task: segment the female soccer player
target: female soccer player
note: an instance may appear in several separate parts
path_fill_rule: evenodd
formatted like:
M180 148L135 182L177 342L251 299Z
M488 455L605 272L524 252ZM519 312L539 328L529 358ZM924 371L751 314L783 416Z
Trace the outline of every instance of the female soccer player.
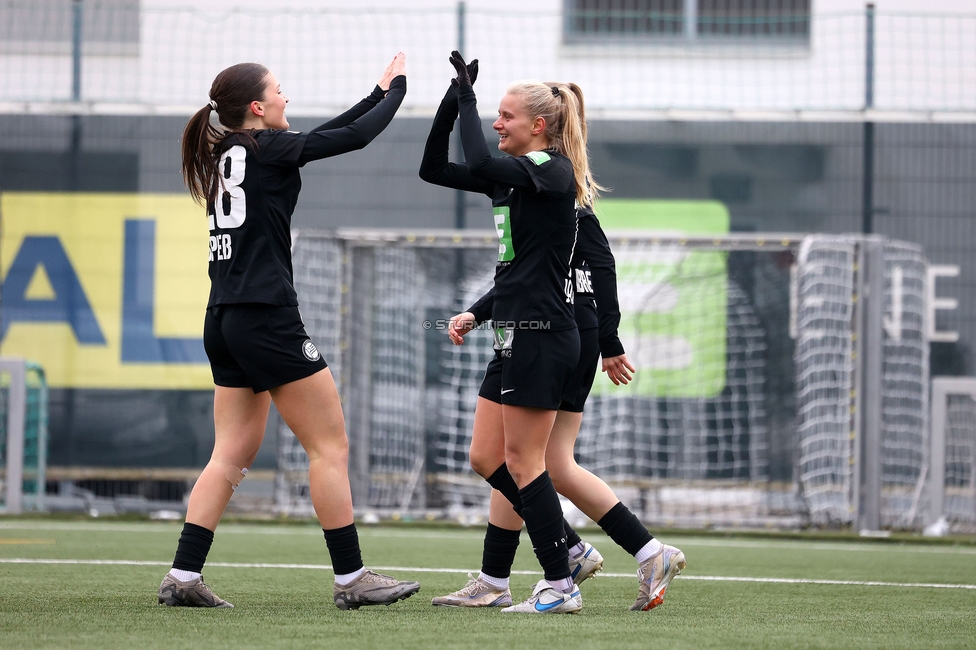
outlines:
M347 112L307 133L289 131L285 111L287 102L274 75L260 64L242 63L223 70L212 83L209 104L194 115L184 130L182 174L193 198L208 207L211 291L204 324L204 341L216 385L214 401L215 441L213 454L190 494L186 518L172 567L158 590L159 603L171 606L233 607L210 590L201 574L217 526L233 492L245 476L261 447L271 400L309 455L309 483L312 502L322 527L335 572L334 602L341 610L395 602L419 591L418 582L404 582L364 569L354 519L348 475L348 444L337 390L328 366L305 332L293 283L290 224L301 186L299 168L310 162L365 147L390 123L406 92L405 56L397 54L370 95ZM209 120L215 111L222 128L217 130Z
M472 468L517 504L545 575L526 602L506 608L504 612L575 613L583 607L579 591L571 578L564 522L557 495L545 466L546 445L560 404L579 357L579 338L573 313L569 266L576 237L575 202L585 202L591 181L576 96L565 86L551 87L541 83L515 84L501 100L494 127L499 136L499 149L509 157L493 159L485 142L472 85L477 69L475 61L468 67L457 51L450 56L457 74L432 126L420 172L421 178L433 184L487 194L491 199L499 245L492 310L496 356L489 365L478 398L471 455ZM451 107L455 95L466 165L448 163L449 140L456 114Z
M583 408L593 383L599 356L603 357L602 368L615 385L628 384L634 371L616 334L620 318L617 302L615 263L607 238L591 208L587 206L579 209L578 238L571 267L576 291L575 314L581 342L580 359L570 383L570 397L561 403L549 441L546 456L546 464L557 492L568 498L638 561L639 594L631 610L649 610L661 604L670 581L686 566L684 554L677 548L663 544L654 538L604 481L578 465L574 456L574 446L581 425ZM508 583L518 544L522 522L512 504L497 490L492 490L481 573L457 592L433 599L435 605L466 607L498 606L511 601ZM578 584L602 569L603 559L600 553L567 527L570 562L574 581ZM492 296L490 291L469 310L452 318L448 333L455 345L463 344L465 334L478 324L489 319Z

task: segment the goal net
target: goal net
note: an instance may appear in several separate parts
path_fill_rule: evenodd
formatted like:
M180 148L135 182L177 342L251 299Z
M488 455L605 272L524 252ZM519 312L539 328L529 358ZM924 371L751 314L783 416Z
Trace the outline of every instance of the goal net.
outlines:
M599 372L587 405L577 445L578 462L607 481L646 523L671 526L786 526L851 524L858 497L860 379L857 355L865 336L883 336L883 511L886 525L910 525L919 517L918 488L925 459L928 362L922 342L924 258L919 247L895 241L885 245L885 332L866 332L858 306L864 250L858 237L767 235L671 238L645 233L609 233L617 264L621 341L638 372L629 386L614 386ZM445 323L491 288L497 239L491 231L342 231L331 233L300 232L295 239L295 275L306 328L338 379L350 442L350 474L357 511L381 516L483 518L490 489L468 466L467 456L477 395L484 369L493 354L488 329L473 331L460 348L449 343ZM307 485L308 461L291 432L281 426L276 504L283 514L312 514Z
M927 523L938 525L941 519L946 526L942 533L950 531L971 533L976 531L976 378L940 377L933 378L932 439L932 460L928 466L930 477L926 484L931 493L929 498Z

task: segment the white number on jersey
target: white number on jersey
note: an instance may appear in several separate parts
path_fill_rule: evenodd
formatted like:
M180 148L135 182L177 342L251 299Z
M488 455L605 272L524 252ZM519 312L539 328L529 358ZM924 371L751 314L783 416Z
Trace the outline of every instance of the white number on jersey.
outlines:
M240 186L245 176L245 165L246 149L240 145L235 145L222 154L218 162L219 175L217 196L215 204L211 206L209 226L210 230L239 228L244 222L246 218L246 197L244 191Z

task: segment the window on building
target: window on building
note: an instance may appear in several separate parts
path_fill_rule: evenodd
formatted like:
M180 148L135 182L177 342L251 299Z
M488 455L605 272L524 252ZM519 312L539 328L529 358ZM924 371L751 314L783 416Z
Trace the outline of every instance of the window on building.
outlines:
M764 42L777 41L806 44L809 40L811 16L811 0L566 0L564 27L567 42L624 40L663 41L682 39L699 42Z

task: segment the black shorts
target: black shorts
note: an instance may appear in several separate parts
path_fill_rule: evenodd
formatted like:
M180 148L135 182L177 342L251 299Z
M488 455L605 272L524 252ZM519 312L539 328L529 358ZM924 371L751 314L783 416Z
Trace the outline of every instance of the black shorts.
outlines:
M210 361L215 385L226 387L247 387L258 393L307 377L328 366L306 333L298 308L294 306L278 306L254 304L215 305L207 309L204 326L204 346Z
M579 413L583 412L585 403L593 384L600 355L598 328L588 328L579 331L580 345L580 351L579 360L569 380L565 391L569 398L565 397L560 405L559 410Z
M567 386L579 358L579 336L576 328L557 332L540 330L507 330L509 338L502 341L496 340L495 358L489 362L478 396L505 405L534 407L556 410L566 397L574 398L572 394L567 395Z

